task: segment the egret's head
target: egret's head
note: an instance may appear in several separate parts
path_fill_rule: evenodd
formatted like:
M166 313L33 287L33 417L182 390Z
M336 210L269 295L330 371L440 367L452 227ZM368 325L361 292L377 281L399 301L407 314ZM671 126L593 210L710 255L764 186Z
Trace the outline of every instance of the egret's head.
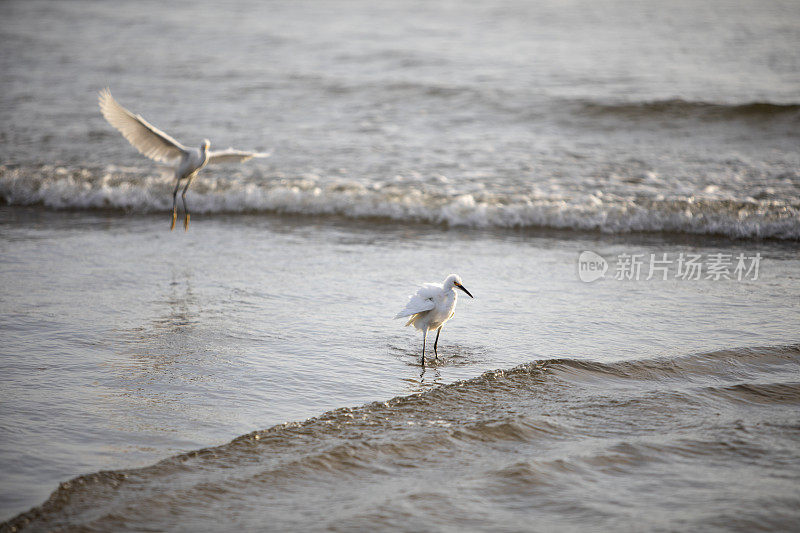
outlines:
M201 149L204 151L206 151L210 149L210 140L206 139L204 139L203 144L202 142Z
M462 291L472 298L474 298L468 290L462 285L461 278L456 274L452 274L447 277L444 283L444 289L450 289L454 288Z

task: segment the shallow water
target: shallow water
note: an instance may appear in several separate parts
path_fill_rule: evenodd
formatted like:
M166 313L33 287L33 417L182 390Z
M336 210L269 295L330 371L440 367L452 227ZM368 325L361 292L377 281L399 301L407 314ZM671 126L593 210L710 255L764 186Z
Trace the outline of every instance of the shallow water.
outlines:
M20 511L44 499L56 483L82 473L144 465L172 454L223 443L242 434L281 423L301 420L333 409L425 391L439 385L538 360L569 359L601 363L620 361L671 361L729 346L737 353L749 346L785 346L797 339L799 259L793 247L778 243L694 242L653 236L622 240L596 235L476 232L379 223L368 226L329 218L315 220L257 216L212 217L198 220L188 233L167 232L168 216L121 216L115 213L52 213L35 209L2 207L2 275L7 281L2 304L4 463L3 503L7 511ZM764 255L758 280L579 281L577 255L587 248L610 258L620 253L744 251ZM457 269L476 299L460 299L456 318L442 331L440 361L420 368L421 335L391 318L419 279L435 279ZM676 405L673 417L686 417L686 438L705 439L705 425ZM603 382L595 385L604 402L626 404L628 398ZM689 387L679 376L657 376L644 387ZM792 361L765 382L792 388ZM776 404L774 416L791 418L796 397ZM735 360L726 386L753 384L737 373ZM443 405L432 420L462 417ZM478 407L485 399L479 390L467 402ZM626 425L625 412L608 416Z
M800 159L797 124L800 113L800 10L796 2L565 2L452 3L448 2L48 2L0 2L0 308L0 520L0 529L76 527L90 530L207 529L223 519L244 529L528 530L615 529L790 530L798 517L798 321L800 317ZM187 195L195 212L189 232L168 232L171 179L139 155L99 116L95 94L108 85L120 102L186 143L274 150L272 159L204 170ZM441 337L439 360L420 366L421 335L392 318L418 283L440 279L458 272L476 299L462 299ZM604 278L583 283L578 258L588 250L609 264ZM638 255L643 262L638 280L617 280L621 258ZM678 258L699 255L704 270L699 280L682 279ZM728 260L727 275L715 281L710 269L714 256ZM665 280L648 266L665 253L669 262ZM760 270L733 271L740 255Z
M80 525L87 530L196 529L224 520L228 527L266 530L439 529L529 530L534 523L537 530L626 529L791 530L797 522L798 426L795 409L800 400L797 345L762 349L739 349L671 359L654 359L602 364L564 358L534 363L439 387L418 395L402 397L353 409L340 409L302 423L288 424L245 435L226 445L177 456L147 468L94 474L63 483L43 506L21 516L11 524L45 528Z

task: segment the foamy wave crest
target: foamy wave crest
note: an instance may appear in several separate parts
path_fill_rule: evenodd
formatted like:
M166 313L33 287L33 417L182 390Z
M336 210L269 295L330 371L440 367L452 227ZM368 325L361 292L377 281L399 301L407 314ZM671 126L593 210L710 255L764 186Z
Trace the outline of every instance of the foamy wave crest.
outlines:
M549 195L497 193L486 190L463 192L449 185L415 182L394 181L363 183L350 180L331 180L314 176L294 179L275 177L220 178L206 175L192 185L189 200L191 208L195 213L271 213L301 215L334 215L349 218L376 218L442 225L487 228L546 228L600 231L610 233L646 232L667 232L722 235L737 238L768 238L800 240L800 202L775 199L698 199L691 197L662 198L580 195L570 197ZM153 212L171 209L173 183L169 175L143 177L139 169L114 169L96 172L55 167L41 167L35 171L0 167L0 199L9 205L39 205L59 209L118 209L136 212Z

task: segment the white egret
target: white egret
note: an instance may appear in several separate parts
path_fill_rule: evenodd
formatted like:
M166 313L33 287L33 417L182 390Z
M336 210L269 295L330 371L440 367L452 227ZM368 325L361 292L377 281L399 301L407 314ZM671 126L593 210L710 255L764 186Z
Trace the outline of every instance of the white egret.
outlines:
M423 342L422 365L425 361L425 348L428 331L437 330L434 346L435 359L438 359L437 346L440 333L443 326L454 314L457 300L456 288L474 298L468 290L462 285L461 278L455 274L450 274L442 284L432 283L426 283L410 298L403 310L398 313L395 318L410 316L406 326L412 325L417 329L423 332Z
M173 193L173 209L171 229L174 229L177 213L177 194L182 180L186 180L182 194L183 206L185 214L184 227L188 229L190 216L186 201L186 193L190 184L200 170L208 164L228 162L243 162L253 158L269 157L270 153L249 152L230 148L220 151L210 151L210 141L206 138L199 148L188 148L164 132L152 125L139 115L135 115L120 105L112 96L109 89L105 88L99 94L99 105L106 120L115 128L143 155L156 161L175 165L176 184Z

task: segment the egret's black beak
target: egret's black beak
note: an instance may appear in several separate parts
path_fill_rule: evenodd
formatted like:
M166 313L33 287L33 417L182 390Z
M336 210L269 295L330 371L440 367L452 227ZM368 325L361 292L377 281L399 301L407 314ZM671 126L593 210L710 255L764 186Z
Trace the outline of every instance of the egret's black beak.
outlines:
M464 292L469 296L474 299L474 298L470 292L462 285L457 285L455 286Z

